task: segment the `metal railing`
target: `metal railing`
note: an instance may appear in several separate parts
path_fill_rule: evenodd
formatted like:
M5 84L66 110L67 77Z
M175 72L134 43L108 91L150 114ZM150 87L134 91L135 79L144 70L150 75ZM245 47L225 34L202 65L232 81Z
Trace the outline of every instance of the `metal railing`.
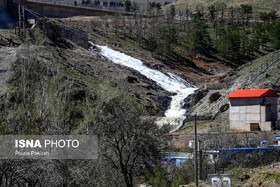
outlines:
M271 66L275 63L279 61L280 59L280 51L276 51L278 52L273 53L271 57L272 58L267 59L265 63L263 63L257 68L253 70L251 70L250 77L249 76L249 81L253 82L254 81L262 74Z
M267 59L265 63L263 63L259 66L253 70L251 70L251 72L249 76L243 83L242 89L245 89L247 84L245 83L250 83L254 81L261 75L270 67L274 64L278 62L280 62L280 51L277 51L273 53L272 56ZM219 113L222 106L229 102L229 99L225 97L227 96L222 96L222 97L219 102L217 106L215 106L212 110L212 119L214 119ZM252 62L253 64L257 59Z

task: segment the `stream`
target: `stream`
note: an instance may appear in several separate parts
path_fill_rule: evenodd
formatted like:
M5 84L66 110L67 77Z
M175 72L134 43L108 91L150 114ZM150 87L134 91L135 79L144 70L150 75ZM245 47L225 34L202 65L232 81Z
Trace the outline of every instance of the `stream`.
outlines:
M169 109L165 111L165 117L179 117L184 116L186 110L182 108L184 104L184 99L194 92L198 88L196 88L189 83L178 76L172 73L167 73L165 74L157 70L152 69L144 65L144 63L140 60L127 55L121 52L112 49L106 46L102 46L96 45L91 42L89 42L92 46L96 46L100 49L99 53L113 62L133 69L141 73L141 74L154 81L161 87L168 92L173 92L177 94L171 97L172 98Z

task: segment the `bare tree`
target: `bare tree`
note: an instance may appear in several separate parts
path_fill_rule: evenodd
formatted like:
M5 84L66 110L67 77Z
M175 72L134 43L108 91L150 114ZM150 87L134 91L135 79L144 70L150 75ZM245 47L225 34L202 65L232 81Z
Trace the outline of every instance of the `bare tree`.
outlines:
M96 115L95 122L92 130L100 136L100 151L103 162L109 165L113 169L121 174L125 185L129 187L134 186L135 178L144 170L149 169L152 165L156 165L159 151L159 147L161 144L161 135L157 127L152 119L145 118L145 110L140 104L124 95L119 96L109 100L100 106L99 111Z

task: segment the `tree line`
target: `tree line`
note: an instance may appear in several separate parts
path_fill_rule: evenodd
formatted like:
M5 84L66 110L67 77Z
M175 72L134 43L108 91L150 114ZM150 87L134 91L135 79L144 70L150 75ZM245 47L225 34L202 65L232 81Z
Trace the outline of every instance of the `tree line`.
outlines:
M248 4L243 4L236 8L229 7L224 3L219 3L213 4L206 8L198 5L193 11L190 6L186 5L182 8L178 9L175 5L171 5L164 9L160 3L150 3L147 12L149 19L136 15L132 18L122 18L118 15L115 19L116 24L112 25L113 29L117 35L130 38L137 41L139 45L151 52L154 57L165 59L172 58L181 59L186 56L190 57L201 56L207 59L214 59L226 62L232 65L239 65L249 60L256 58L266 51L274 50L280 48L280 29L279 16L276 11L264 12L254 12L253 7ZM137 13L139 9L136 5L127 0L124 5L126 11Z
M139 4L133 1L127 0L123 2L124 1L105 1L93 0L95 1L89 0L82 0L81 5L81 6L96 7L101 7L99 6L108 7L125 7L125 11L131 11L130 6L133 4L137 4L137 5ZM149 3L151 7L155 8L159 3L161 7L161 3L157 2L157 3L153 1L154 2ZM169 4L172 2L167 1L162 4L165 5ZM78 6L78 2L76 1L74 1L74 6Z

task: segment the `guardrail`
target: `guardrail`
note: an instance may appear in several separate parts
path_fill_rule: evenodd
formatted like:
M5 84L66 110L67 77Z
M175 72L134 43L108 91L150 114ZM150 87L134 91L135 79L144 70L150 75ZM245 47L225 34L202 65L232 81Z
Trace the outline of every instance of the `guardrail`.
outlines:
M280 62L280 51L275 51L270 58L266 60L266 62L261 64L261 65L253 70L251 70L251 72L248 79L247 79L243 82L243 86L242 89L245 89L246 87L246 83L250 82L250 83L254 81L270 67L277 62ZM229 99L224 96L223 95L219 102L217 106L212 110L212 119L213 119L219 114L221 107L227 103L228 103ZM253 61L251 62L254 63L257 59Z
M267 62L260 64L262 65L257 68L253 70L252 69L250 75L249 79L251 82L255 80L271 66L275 63L279 61L280 59L280 51L278 51L274 53L271 58L266 61Z

